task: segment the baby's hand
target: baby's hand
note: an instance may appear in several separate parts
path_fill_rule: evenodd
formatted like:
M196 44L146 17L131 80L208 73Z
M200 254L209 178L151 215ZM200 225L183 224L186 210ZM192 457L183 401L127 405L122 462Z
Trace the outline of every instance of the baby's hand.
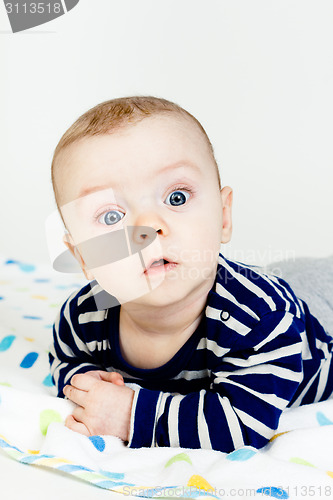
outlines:
M133 390L125 386L123 378L118 372L107 372L98 370L76 375L71 379L71 385L67 385L64 389L64 394L72 401L78 405L73 414L66 418L65 425L72 430L88 436L95 435L114 435L127 442L130 425L130 419L132 403L134 394Z

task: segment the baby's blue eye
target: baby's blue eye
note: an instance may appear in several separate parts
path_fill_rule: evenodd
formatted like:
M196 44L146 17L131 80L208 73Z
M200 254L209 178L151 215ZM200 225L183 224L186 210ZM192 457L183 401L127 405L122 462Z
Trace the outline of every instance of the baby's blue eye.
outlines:
M124 214L120 212L115 210L111 210L102 214L102 216L98 218L98 222L99 222L106 225L113 225L123 218Z
M189 194L184 191L182 191L176 190L178 191L174 191L167 197L167 201L170 196L170 204L173 206L178 206L184 204L188 200ZM187 198L185 195L186 193L188 196Z

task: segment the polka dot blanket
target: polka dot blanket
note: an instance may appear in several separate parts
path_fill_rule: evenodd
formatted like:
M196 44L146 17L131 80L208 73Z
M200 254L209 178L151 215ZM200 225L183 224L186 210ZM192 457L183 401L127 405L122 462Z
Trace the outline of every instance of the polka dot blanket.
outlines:
M58 398L50 376L47 352L52 339L52 326L57 310L68 296L87 282L79 275L58 274L49 266L40 266L0 257L0 449L11 458L25 464L50 468L91 483L92 489L98 487L138 497L165 498L175 497L186 498L262 498L297 499L301 497L328 498L333 497L333 400L284 411L276 434L267 446L261 450L245 447L228 454L210 450L197 450L174 448L129 449L119 439L112 436L82 436L64 427L64 420L74 407L71 402Z

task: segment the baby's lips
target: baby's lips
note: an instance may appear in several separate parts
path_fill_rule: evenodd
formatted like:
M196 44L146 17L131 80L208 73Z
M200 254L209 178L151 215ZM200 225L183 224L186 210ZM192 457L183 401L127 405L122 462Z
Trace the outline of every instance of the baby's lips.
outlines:
M147 263L145 269L144 273L145 272L151 268L154 263L160 261L164 261L164 264L168 264L174 263L172 264L177 264L177 263L171 260L166 257L161 256L159 257L154 257L146 260Z

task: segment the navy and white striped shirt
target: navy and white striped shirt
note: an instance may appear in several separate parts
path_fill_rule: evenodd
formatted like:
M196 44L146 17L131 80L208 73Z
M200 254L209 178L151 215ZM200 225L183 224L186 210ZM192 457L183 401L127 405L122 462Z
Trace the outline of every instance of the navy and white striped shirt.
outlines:
M286 407L297 406L327 399L333 393L332 337L311 313L307 304L296 296L290 287L283 279L264 273L260 268L229 260L220 253L215 283L207 296L205 312L197 329L176 354L163 366L152 369L142 369L131 366L122 357L119 344L119 321L120 305L106 310L97 310L94 293L104 292L95 281L70 296L61 308L54 325L54 341L49 354L52 375L61 397L63 388L74 374L97 369L119 372L135 391L132 408L130 433L128 446L134 448L159 446L212 449L228 452L247 444L260 449L269 441L278 425L280 415Z

